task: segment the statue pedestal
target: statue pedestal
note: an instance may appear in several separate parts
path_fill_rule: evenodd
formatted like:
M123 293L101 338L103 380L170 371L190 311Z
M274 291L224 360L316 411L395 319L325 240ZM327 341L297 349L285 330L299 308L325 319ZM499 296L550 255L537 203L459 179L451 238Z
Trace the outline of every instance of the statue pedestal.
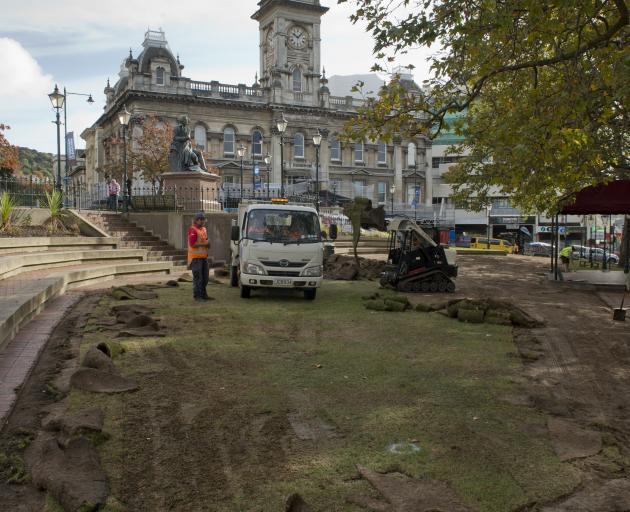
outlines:
M164 195L174 196L177 208L183 208L184 211L222 211L219 197L220 177L216 174L206 172L180 171L178 172L169 172L162 174Z

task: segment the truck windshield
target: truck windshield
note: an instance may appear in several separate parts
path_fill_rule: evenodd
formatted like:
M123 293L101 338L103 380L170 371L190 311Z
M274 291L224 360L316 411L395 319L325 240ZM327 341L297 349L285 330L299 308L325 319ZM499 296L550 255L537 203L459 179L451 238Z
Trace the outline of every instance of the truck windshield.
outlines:
M313 212L272 209L256 209L249 212L246 231L246 238L257 241L291 243L315 243L321 241L319 217Z

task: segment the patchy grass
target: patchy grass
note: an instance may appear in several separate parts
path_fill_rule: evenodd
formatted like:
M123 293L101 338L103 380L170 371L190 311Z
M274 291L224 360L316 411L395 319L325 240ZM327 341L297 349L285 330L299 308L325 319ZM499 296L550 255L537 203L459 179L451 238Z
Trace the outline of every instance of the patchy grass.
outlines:
M544 430L545 418L529 408L511 404L503 398L520 393L513 378L521 369L509 328L484 324L463 324L436 314L368 311L359 297L376 290L374 282L326 282L314 303L295 295L255 293L251 300L239 299L238 291L218 284L209 289L216 300L206 304L192 302L190 285L161 290L155 313L168 328L168 337L123 340L126 352L115 360L122 371L140 381L140 392L109 397L74 391L71 396L72 408L99 405L106 411L106 430L112 438L98 447L111 480L113 495L131 510L280 510L285 495L298 491L317 511L359 511L345 501L351 494L372 492L364 481L357 480L356 463L380 471L397 470L413 476L437 478L449 482L460 498L474 510L505 512L535 501L546 501L571 490L580 480L574 468L557 460L546 438L536 433ZM83 348L109 337L90 322L87 327ZM103 318L112 302L106 296L94 313L94 319Z

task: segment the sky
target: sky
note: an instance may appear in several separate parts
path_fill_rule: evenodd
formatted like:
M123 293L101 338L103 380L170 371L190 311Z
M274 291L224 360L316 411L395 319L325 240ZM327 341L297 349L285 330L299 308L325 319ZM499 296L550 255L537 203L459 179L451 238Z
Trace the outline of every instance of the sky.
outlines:
M55 115L47 95L57 84L71 93L93 94L94 104L87 104L86 97L68 94L67 129L75 133L76 148L85 147L79 134L103 113L104 102L103 90L108 76L114 85L122 62L132 48L134 56L139 55L146 28L164 30L171 50L180 56L184 76L203 81L217 80L223 83L253 83L259 64L257 22L250 18L257 8L257 0L190 0L184 4L163 0L109 0L105 2L86 2L78 0L57 0L53 2L38 0L4 0L11 2L11 9L3 9L0 25L0 122L12 126L6 135L12 144L56 153L56 128L53 122ZM322 62L328 76L367 73L374 63L371 38L362 25L353 25L348 18L357 6L352 1L339 5L333 0L322 0L321 4L331 8L322 18ZM412 61L416 66L415 80L425 79L427 51L417 51L397 63L405 65Z

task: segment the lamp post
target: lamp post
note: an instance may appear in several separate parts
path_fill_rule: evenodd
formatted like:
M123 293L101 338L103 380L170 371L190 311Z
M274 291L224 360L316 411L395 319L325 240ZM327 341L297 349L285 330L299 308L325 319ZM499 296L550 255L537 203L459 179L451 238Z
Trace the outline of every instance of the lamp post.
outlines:
M118 118L123 130L123 167L124 165L123 173L124 171L123 180L123 209L126 214L128 211L128 204L129 202L127 182L128 178L127 163L127 132L127 127L131 118L131 114L127 110L125 105L123 111L118 114Z
M239 202L241 202L243 198L243 179L244 181L243 172L243 159L245 152L246 148L242 143L237 149L237 154L240 159L240 198Z
M53 122L57 125L57 182L56 187L61 195L62 190L61 185L61 171L60 148L60 110L63 106L65 101L65 96L59 92L57 84L54 91L48 95L53 107L56 111L56 121Z
M288 126L288 122L285 118L282 112L280 120L277 121L277 128L280 135L280 148L281 170L281 197L284 197L284 161L283 154L284 134Z
M396 188L395 184L392 184L390 188L391 205L391 209L392 217L394 214L394 196L396 189Z
M69 173L68 145L67 132L67 95L87 96L88 99L86 100L88 104L93 104L94 102L91 94L80 93L68 92L64 86L64 103L63 107L64 113L64 131L65 153L65 176L66 180L65 184L66 196L67 201L67 180Z
M265 163L267 166L267 198L269 201L270 197L270 165L272 157L268 152L264 158Z
M487 218L487 248L489 251L490 247L490 213L492 209L492 204L491 202L486 204Z
M315 146L316 152L316 178L315 176L316 184L315 188L316 200L316 209L319 213L320 196L319 198L319 153L320 147L322 140L322 136L319 129L317 129L317 133L313 137L313 142Z
M413 165L414 181L414 221L417 221L417 208L419 200L419 197L417 185L417 179L416 166L415 161Z

